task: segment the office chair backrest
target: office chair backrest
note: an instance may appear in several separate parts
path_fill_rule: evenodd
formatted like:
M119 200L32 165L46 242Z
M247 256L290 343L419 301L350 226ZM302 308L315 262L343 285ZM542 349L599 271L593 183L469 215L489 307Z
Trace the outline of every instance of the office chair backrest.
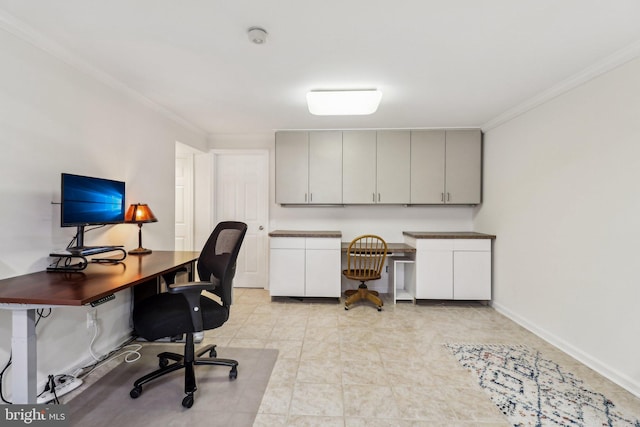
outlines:
M360 280L366 280L366 277L377 278L380 274L385 262L387 250L387 244L381 237L374 235L363 235L356 238L351 242L347 251L347 264L349 274L359 276Z
M236 264L236 260L248 226L244 222L226 221L218 224L204 246L199 257L197 268L199 277L201 281L211 281L213 276L220 280L220 285L213 292L221 298L223 305L230 306L232 302L232 281L235 274Z

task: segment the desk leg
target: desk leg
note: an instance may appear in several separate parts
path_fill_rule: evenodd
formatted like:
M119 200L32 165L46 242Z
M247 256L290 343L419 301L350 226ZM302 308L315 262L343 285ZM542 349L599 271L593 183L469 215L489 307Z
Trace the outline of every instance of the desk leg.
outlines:
M37 377L37 363L35 321L35 309L21 309L12 311L12 400L14 404L22 404L37 403L36 379Z

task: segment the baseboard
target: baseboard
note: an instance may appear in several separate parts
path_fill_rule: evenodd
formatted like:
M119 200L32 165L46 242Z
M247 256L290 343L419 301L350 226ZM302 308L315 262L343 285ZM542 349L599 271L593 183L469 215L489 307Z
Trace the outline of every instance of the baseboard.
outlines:
M596 359L557 336L549 332L526 319L516 314L499 303L492 302L491 305L496 311L553 345L616 384L625 389L640 399L640 383L614 369L597 359Z

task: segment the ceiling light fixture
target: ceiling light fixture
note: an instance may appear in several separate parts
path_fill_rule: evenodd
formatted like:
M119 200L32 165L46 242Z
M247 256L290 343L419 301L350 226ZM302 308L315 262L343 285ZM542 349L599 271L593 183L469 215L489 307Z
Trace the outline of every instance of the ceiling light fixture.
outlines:
M352 90L313 90L307 93L307 100L309 112L315 115L366 115L374 113L377 109L381 99L382 92L376 89L356 89Z
M266 42L267 32L263 28L257 27L252 27L248 29L248 36L250 41L255 44L263 44Z

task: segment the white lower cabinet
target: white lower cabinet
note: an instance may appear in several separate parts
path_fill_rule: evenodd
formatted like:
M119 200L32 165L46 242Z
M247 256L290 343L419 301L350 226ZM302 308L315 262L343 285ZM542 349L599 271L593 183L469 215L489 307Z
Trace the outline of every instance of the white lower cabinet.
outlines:
M418 239L413 242L416 247L416 299L486 300L491 300L491 239Z
M341 240L337 238L281 237L271 237L270 242L270 256L269 287L271 296L316 297L330 297L339 298L341 294Z

